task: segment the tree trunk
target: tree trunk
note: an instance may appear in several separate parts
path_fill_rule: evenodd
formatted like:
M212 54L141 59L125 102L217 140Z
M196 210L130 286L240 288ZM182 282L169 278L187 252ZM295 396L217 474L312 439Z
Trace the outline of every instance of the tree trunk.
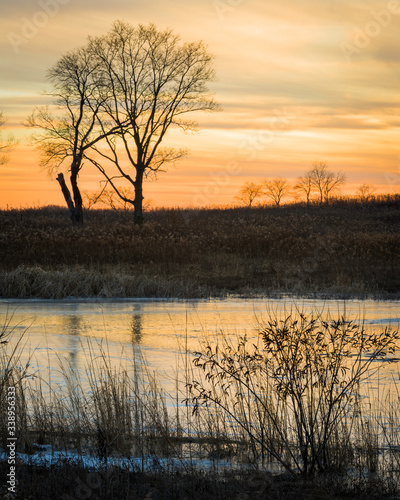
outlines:
M134 185L135 190L134 209L134 224L141 225L143 222L143 170L138 168Z
M74 200L75 211L74 215L73 224L83 224L83 207L82 198L78 186L77 179L81 164L81 158L77 158L73 163L71 167L71 174L70 179L73 192Z
M70 215L71 220L74 225L79 225L83 224L83 215L82 198L77 183L77 176L79 169L73 166L71 169L71 175L70 179L74 197L74 199L72 199L70 191L67 186L65 182L64 175L61 173L58 174L57 179L60 185L63 195L68 207Z
M57 177L57 181L59 182L63 195L68 207L70 214L71 220L73 217L74 211L75 209L74 204L72 200L70 192L65 182L64 175L60 172Z

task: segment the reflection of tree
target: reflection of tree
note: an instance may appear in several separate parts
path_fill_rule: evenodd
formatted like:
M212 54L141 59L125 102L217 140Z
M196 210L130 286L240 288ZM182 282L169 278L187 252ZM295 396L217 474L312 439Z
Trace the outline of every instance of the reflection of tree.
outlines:
M143 325L142 320L141 304L134 304L134 313L133 313L130 326L131 332L132 351L133 357L133 379L137 390L139 393L139 382L142 377L142 366L144 361L141 350L142 334L142 329Z
M65 317L65 329L68 333L69 334L75 336L80 334L83 328L82 321L82 317L75 315L70 315Z
M135 313L132 317L131 323L132 343L133 345L137 345L141 343L142 337L142 314L140 313ZM135 305L135 310L136 310L140 309L140 305Z
M64 330L67 332L70 341L69 346L69 350L70 366L71 370L76 369L77 357L77 353L79 349L79 345L80 341L79 338L82 331L84 327L82 317L77 315L69 315L64 317L64 322L65 326Z
M132 316L130 327L131 333L131 339L133 351L133 355L135 363L139 365L143 363L143 359L141 349L142 338L143 322L142 305L138 303L133 305L134 312Z

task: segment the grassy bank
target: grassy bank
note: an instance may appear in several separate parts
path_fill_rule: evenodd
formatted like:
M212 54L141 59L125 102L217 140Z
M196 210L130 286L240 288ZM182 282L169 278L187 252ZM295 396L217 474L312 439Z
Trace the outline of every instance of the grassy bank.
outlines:
M131 212L105 210L87 211L84 228L72 228L65 209L52 208L0 211L0 297L32 297L57 298L70 296L133 297L204 297L230 294L253 295L275 295L284 294L305 295L398 297L400 290L400 196L382 196L365 203L350 199L336 200L328 206L287 205L278 209L273 207L193 210L153 210L148 213L143 227L134 227Z
M89 355L84 379L61 360L58 366L49 365L49 375L56 369L62 378L62 384L49 384L44 372L33 373L29 363L21 363L23 341L11 342L16 333L9 322L0 333L0 421L3 455L0 465L2 477L7 475L9 406L13 406L16 420L16 458L17 498L40 499L44 498L157 499L234 499L238 498L307 499L369 498L396 499L400 493L400 472L398 423L400 418L399 392L379 391L380 397L365 397L370 376L380 367L395 357L400 333L391 330L369 333L355 323L342 318L322 320L318 315L289 317L271 317L260 327L259 341L221 337L218 347L205 338L199 353L182 352L176 381L178 396L166 394L140 357L133 359L123 356L120 363L113 365L106 350L95 356L90 343L84 347ZM11 405L9 387L14 387ZM3 483L1 494L7 493Z

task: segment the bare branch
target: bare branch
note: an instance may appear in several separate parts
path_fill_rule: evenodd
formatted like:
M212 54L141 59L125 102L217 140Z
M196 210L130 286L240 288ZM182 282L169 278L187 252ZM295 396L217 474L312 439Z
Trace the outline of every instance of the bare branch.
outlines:
M264 194L274 202L277 207L279 207L283 198L291 193L291 188L289 184L286 179L280 178L276 178L271 180L264 180Z
M312 185L318 193L320 199L320 203L327 202L328 204L330 196L344 184L346 178L344 173L340 172L334 172L329 170L325 162L314 162L313 166L306 175L310 177Z
M253 203L256 199L261 197L263 193L263 189L262 185L251 182L246 182L242 187L239 192L239 193L235 198L239 203L244 205L250 208L252 207Z
M13 135L9 134L7 137L3 137L1 128L2 129L6 122L6 120L3 113L0 110L0 165L7 163L9 159L9 155L14 148L18 144Z

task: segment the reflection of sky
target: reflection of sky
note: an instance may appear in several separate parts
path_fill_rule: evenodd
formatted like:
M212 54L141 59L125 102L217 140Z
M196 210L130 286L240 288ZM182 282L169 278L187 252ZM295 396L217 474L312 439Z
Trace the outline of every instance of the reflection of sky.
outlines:
M46 88L46 71L64 53L85 42L87 36L105 33L116 18L133 24L152 22L159 26L172 28L186 40L204 40L215 57L218 80L210 85L224 108L220 113L199 115L201 133L194 135L171 134L171 144L183 145L192 149L192 155L157 181L147 185L147 197L162 205L191 204L196 186L204 184L231 161L240 161L242 171L212 196L208 203L230 202L243 181L278 175L295 178L317 159L325 160L334 168L346 170L351 189L364 182L372 183L387 191L398 187L400 180L398 149L399 103L398 36L400 13L393 13L384 19L389 4L397 3L378 0L325 1L317 0L288 0L279 3L260 0L244 0L233 8L228 0L156 2L152 0L123 0L109 1L47 0L41 3L55 5L54 12L37 27L28 25L43 14L37 2L23 0L16 2L3 2L0 22L2 67L0 78L0 104L21 139L28 133L19 126L35 105L44 103L45 99L38 94ZM62 203L56 186L38 168L35 154L27 153L28 144L22 143L9 164L0 170L0 203L17 205L37 202ZM80 180L84 189L95 189L97 179L89 168ZM368 30L373 22L377 27L376 34L365 40L362 48L357 34ZM272 125L277 116L287 120L285 128L276 132ZM16 53L11 42L15 36L25 39ZM263 141L261 137L273 129L272 141ZM255 158L250 153L249 146L257 148ZM390 181L384 173L394 175Z
M232 336L247 334L249 338L256 337L258 325L271 314L286 314L295 310L295 301L273 300L160 301L73 301L21 301L1 300L0 305L0 320L3 324L7 315L13 314L11 325L17 325L14 336L27 329L24 338L25 347L21 363L33 352L32 363L44 377L51 366L53 380L62 379L57 370L60 358L64 366L83 376L89 361L100 354L102 348L110 358L112 366L131 366L133 358L143 355L149 370L156 370L167 385L173 386L177 368L182 361L179 355L186 343L190 351L197 350L200 341L207 336L213 341L225 334ZM382 328L389 325L398 328L400 321L399 302L351 301L345 302L304 300L296 303L298 309L305 312L318 311L336 317L345 313L349 319L363 318L367 328Z

